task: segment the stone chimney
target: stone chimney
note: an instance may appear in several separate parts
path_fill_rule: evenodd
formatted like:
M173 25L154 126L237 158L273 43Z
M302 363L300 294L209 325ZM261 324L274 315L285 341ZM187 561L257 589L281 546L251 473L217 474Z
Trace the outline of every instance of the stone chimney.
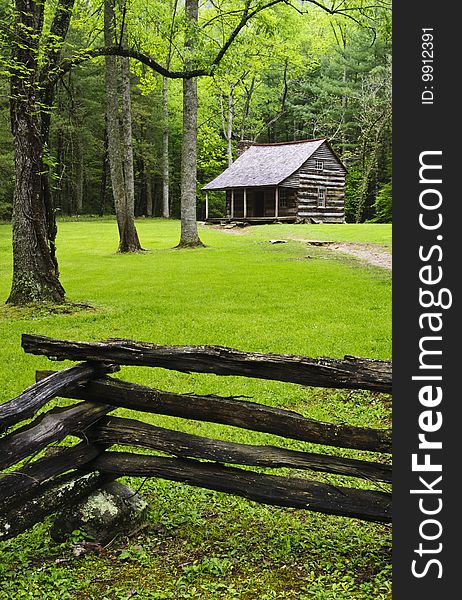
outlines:
M254 142L249 140L241 140L237 142L236 149L236 153L237 157L238 157L249 148L254 144Z

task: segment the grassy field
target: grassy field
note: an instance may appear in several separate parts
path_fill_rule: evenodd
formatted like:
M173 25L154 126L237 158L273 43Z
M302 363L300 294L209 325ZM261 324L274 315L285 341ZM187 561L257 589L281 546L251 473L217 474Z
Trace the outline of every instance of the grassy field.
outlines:
M236 233L201 227L200 236L208 247L196 250L173 250L179 236L179 222L143 219L136 223L146 252L131 256L116 255L117 231L113 220L60 223L58 245L62 281L71 302L91 304L92 310L66 308L0 309L1 353L0 367L1 401L11 398L33 382L35 368L50 368L47 359L25 355L19 346L22 332L85 340L125 337L163 344L220 344L247 350L334 356L352 354L380 358L391 357L391 273L298 241L308 239L363 242L390 248L391 228L387 225L296 226L282 225L252 227ZM238 498L174 483L146 480L141 491L152 506L149 528L133 539L116 539L103 555L72 556L72 542L57 546L47 538L47 522L11 541L0 544L0 589L2 598L42 598L115 599L132 597L147 599L217 598L270 599L390 599L390 530L385 526L306 512L263 506ZM269 405L289 408L319 420L380 427L389 426L390 405L375 394L313 389L286 384L209 375L187 375L157 369L123 368L120 377L155 387L180 392L242 394ZM144 416L152 423L212 437L250 443L273 443L296 449L315 450L315 446L233 428L166 417ZM11 268L9 227L0 225L0 299L7 298ZM347 478L311 474L307 475L334 484L351 485ZM268 244L274 238L291 240L284 244ZM352 451L334 451L337 455L358 456ZM135 488L142 482L133 478L129 482Z

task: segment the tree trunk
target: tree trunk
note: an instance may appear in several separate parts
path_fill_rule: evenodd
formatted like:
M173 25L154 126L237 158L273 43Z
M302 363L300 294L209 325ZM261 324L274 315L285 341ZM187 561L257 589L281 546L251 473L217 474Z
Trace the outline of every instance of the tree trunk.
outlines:
M368 148L368 142L372 136L370 131L364 139L363 148L363 166L361 179L359 189L359 196L358 205L356 211L355 223L360 223L364 222L365 216L368 192L372 174L377 165L379 147L380 149L379 141L382 130L388 118L384 116L377 126L373 140L373 144L371 148Z
M63 211L65 204L63 188L65 169L65 135L63 127L59 126L57 133L56 145L57 147L57 165L58 173L57 171L58 181L53 195L54 201L54 205L57 206L57 209ZM61 102L58 102L58 113L63 113Z
M178 247L192 247L203 246L198 235L196 216L196 190L197 168L197 113L198 107L197 82L196 78L184 78L183 83L183 128L181 174L181 236ZM193 37L192 29L198 21L198 0L186 0L185 5L186 15L190 29L185 44L187 52L191 52L193 47ZM187 59L187 66L191 66L191 60Z
M341 99L342 110L341 117L341 138L342 154L344 154L346 149L347 142L346 129L345 130L346 122L346 113L347 109L348 101L346 93L347 77L347 70L345 65L343 69L342 81L343 85L343 91Z
M145 176L146 198L146 217L153 217L153 201L152 178L152 174L145 172Z
M69 27L75 0L60 0L57 4L50 27L49 33L45 40L40 44L40 49L44 56L43 64L40 70L38 79L40 100L40 105L46 109L40 112L41 130L41 142L43 150L40 170L41 176L43 201L45 210L45 216L47 235L47 242L57 278L59 274L58 264L56 256L56 242L57 230L56 217L50 184L50 170L49 161L43 160L45 153L49 153L50 143L51 111L55 98L55 83L49 80L50 72L58 63L62 54L62 49Z
M251 102L255 86L255 82L256 78L253 77L250 84L249 88L245 87L246 94L244 107L241 125L240 139L243 140L247 138L246 128L247 124L247 120L249 116Z
M170 217L169 198L169 118L168 95L168 78L163 77L162 100L163 126L161 169L162 173L162 215L165 219Z
M342 154L346 152L347 140L346 124L347 116L346 114L348 105L347 76L347 64L344 62L342 77L342 89L341 104L342 108L341 117L341 138ZM345 24L341 29L341 40L343 55L342 53L343 59L345 61L345 57L347 48L347 28Z
M117 58L112 56L107 56L105 60L106 90L106 110L107 122L108 156L109 168L116 215L120 240L119 251L122 251L122 241L125 237L125 213L124 208L126 203L120 137L118 113L117 80ZM107 0L105 6L107 7L109 3Z
M44 154L49 152L50 144L51 109L53 105L55 93L53 85L46 84L42 92L43 99L42 102L48 109L41 113L41 134L42 154L40 171L41 177L42 192L48 242L51 257L57 278L59 275L59 270L56 255L56 241L57 231L56 216L51 192L50 179L50 168L48 161L44 161Z
M123 143L123 167L125 187L126 203L126 212L127 216L126 220L125 237L122 245L126 247L126 250L120 249L120 251L136 252L142 249L139 240L134 221L135 209L135 194L134 171L132 127L131 91L130 78L130 59L125 57L120 59L121 71L121 131Z
M141 250L134 222L134 203L127 193L126 182L124 171L125 148L122 143L119 116L119 109L118 86L119 76L118 59L114 56L106 56L105 61L106 112L107 120L108 156L115 209L119 233L119 252L129 252ZM105 0L104 11L104 30L105 44L109 46L115 44L115 18L113 0ZM133 176L128 175L128 181Z
M59 281L57 267L54 257L54 228L49 226L47 208L45 201L43 179L40 174L43 169L43 147L41 131L40 109L38 105L38 39L42 29L43 19L43 5L30 0L16 0L16 27L12 47L12 56L16 71L11 78L11 99L10 103L12 132L14 137L15 166L16 178L13 205L12 227L13 231L13 275L11 292L7 302L14 304L23 304L36 301L64 302L65 292Z
M231 166L233 162L233 152L232 143L233 131L234 111L234 107L233 86L229 84L229 90L227 98L227 114L225 115L224 99L222 94L220 96L222 127L222 132L227 144L227 154L228 166Z
M84 171L82 147L82 141L80 132L77 132L74 148L75 148L74 159L74 213L77 215L81 215L83 211L84 176Z
M231 166L233 162L233 150L232 145L233 131L234 111L234 107L233 88L231 85L229 89L228 102L228 120L227 135L226 137L227 141L227 145L228 165Z
M369 188L371 174L375 163L375 159L374 152L372 152L363 160L363 166L359 188L359 194L358 205L356 209L355 220L356 223L362 223L364 219L364 215L367 199Z
M108 165L108 153L107 126L105 120L104 137L104 153L102 165L101 183L100 190L99 215L103 217L105 210L107 193Z

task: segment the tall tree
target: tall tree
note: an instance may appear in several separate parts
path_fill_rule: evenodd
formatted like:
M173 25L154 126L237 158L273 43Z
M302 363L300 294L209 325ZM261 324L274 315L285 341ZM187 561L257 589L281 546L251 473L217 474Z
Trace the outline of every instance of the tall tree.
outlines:
M135 208L135 183L133 149L132 117L131 96L130 71L130 60L127 56L120 59L121 73L121 131L123 146L123 167L125 187L126 203L126 219L129 224L125 231L125 240L120 242L121 252L124 246L130 251L139 251L141 248L134 222Z
M195 77L183 78L183 127L181 173L181 235L179 247L195 247L203 245L199 238L196 217L196 191L197 169L197 116L198 106L197 81ZM185 0L185 7L188 30L185 46L187 52L192 54L198 19L198 0ZM190 55L186 62L186 69L190 68L192 63Z
M56 226L47 179L43 174L47 171L44 141L48 140L49 128L49 115L41 109L44 104L50 106L53 101L53 89L48 79L49 73L56 65L61 54L62 42L67 32L73 2L62 0L58 3L50 30L50 38L54 38L42 70L39 63L40 43L44 18L44 3L31 0L16 0L14 14L14 32L12 42L10 114L14 145L16 179L13 206L12 228L13 234L13 274L11 291L7 303L20 304L38 301L64 302L65 292L59 280L55 249Z
M134 183L131 114L129 58L125 57L121 59L109 54L105 59L106 115L107 123L108 155L116 216L119 233L119 252L138 252L141 248L134 221ZM104 31L105 45L110 46L115 45L116 37L116 23L114 5L114 0L105 0L104 9ZM122 101L120 107L119 98L119 80L122 88Z
M162 188L162 215L165 219L170 217L169 185L170 181L169 156L169 112L168 97L169 85L167 77L163 77L162 84L162 119L163 123L162 130L162 145L161 166Z

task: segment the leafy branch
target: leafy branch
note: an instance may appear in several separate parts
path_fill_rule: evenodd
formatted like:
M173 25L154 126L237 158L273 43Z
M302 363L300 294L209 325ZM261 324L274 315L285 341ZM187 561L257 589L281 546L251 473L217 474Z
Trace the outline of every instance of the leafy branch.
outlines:
M55 81L62 75L74 67L79 65L88 60L103 56L121 56L137 60L162 76L173 79L187 79L206 76L212 76L238 35L251 19L263 11L279 4L283 4L303 14L308 12L296 6L289 0L271 0L252 6L251 0L245 0L240 19L233 29L208 66L200 68L175 71L161 64L151 56L133 47L122 47L118 45L102 47L84 50L73 57L64 59L54 72ZM386 0L380 1L375 4L365 4L361 1L352 5L346 5L344 0L338 3L327 4L319 0L305 0L305 3L311 4L332 15L342 15L359 23L359 20L351 13L355 11L363 14L368 10L387 7L390 5ZM72 0L61 0L65 2L72 2Z

